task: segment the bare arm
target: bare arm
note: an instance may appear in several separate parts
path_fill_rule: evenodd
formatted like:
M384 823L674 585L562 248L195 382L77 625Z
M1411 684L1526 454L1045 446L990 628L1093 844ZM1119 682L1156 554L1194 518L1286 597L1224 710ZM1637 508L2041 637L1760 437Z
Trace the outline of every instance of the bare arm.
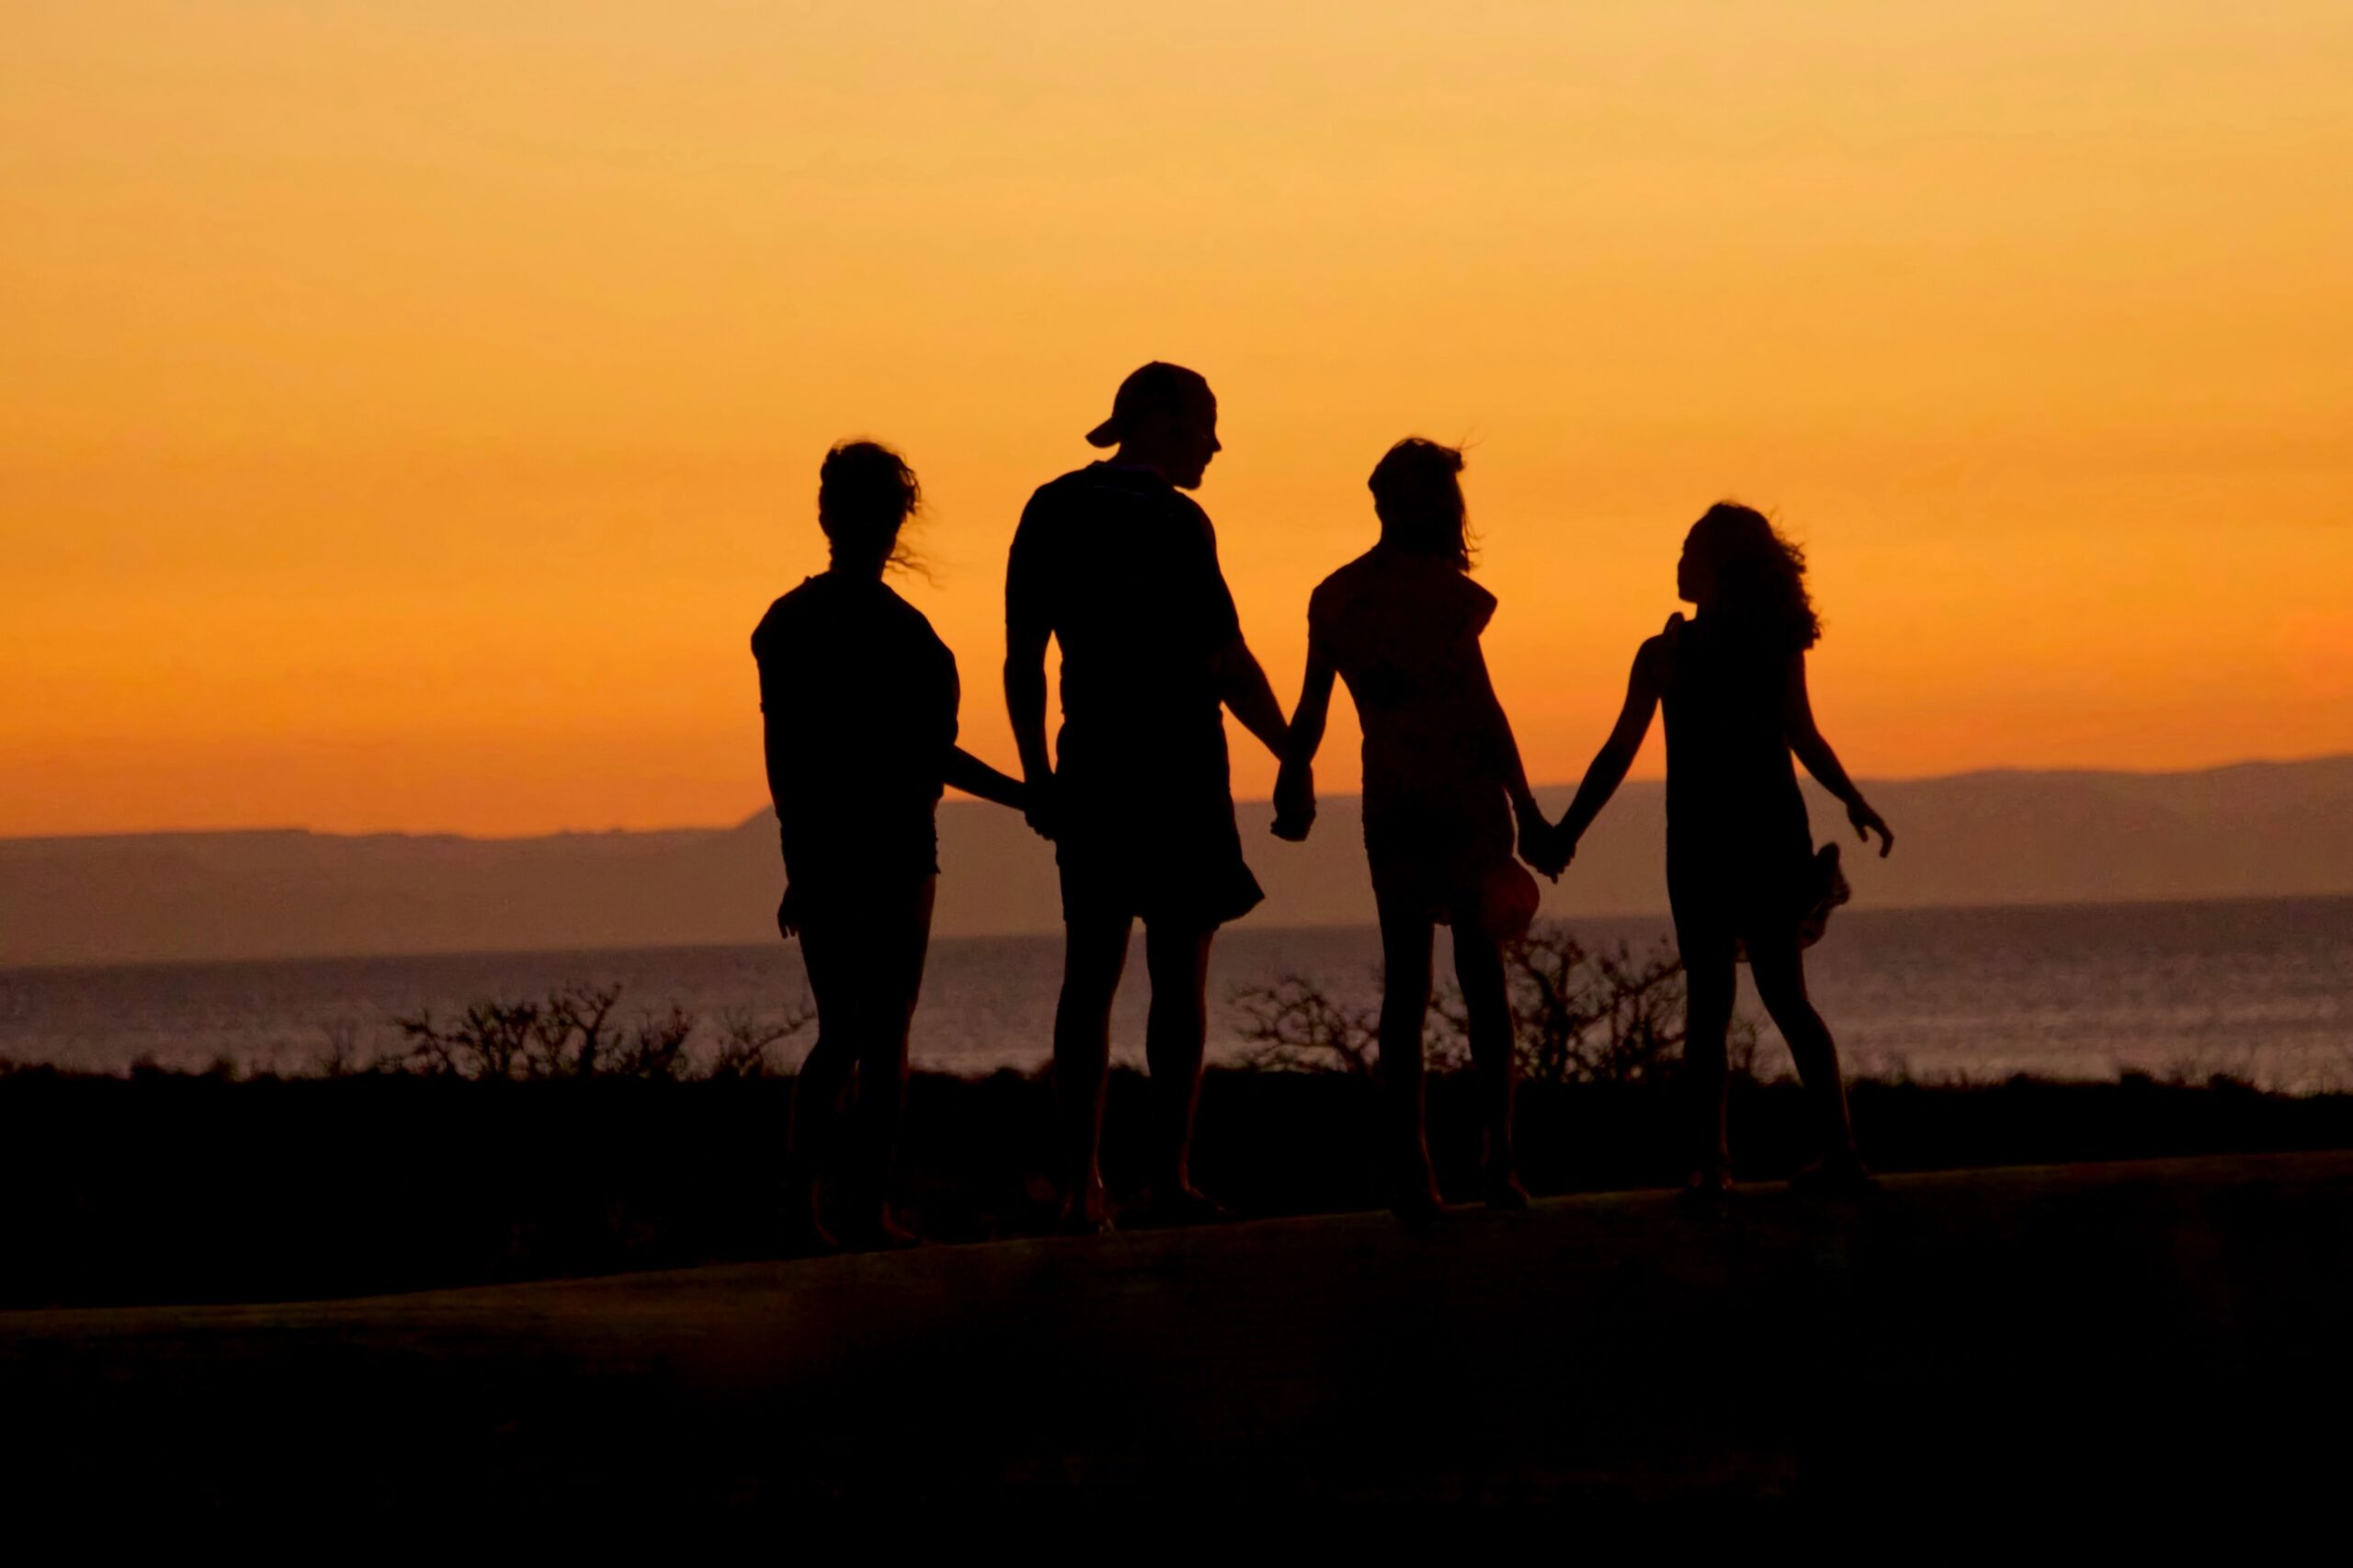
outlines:
M1050 795L1053 770L1046 738L1047 686L1044 664L1049 633L1045 627L1021 624L1009 619L1004 682L1008 711L1026 786L1026 813L1029 825L1043 837L1054 837Z
M1803 653L1790 659L1783 699L1783 724L1785 735L1796 757L1816 779L1847 808L1847 814L1859 837L1867 846L1873 831L1881 835L1880 856L1884 858L1892 850L1893 837L1886 824L1868 803L1819 730L1811 707Z
M1285 767L1311 766L1324 736L1336 671L1327 653L1311 640L1301 697L1289 723L1287 743L1281 754Z
M943 769L943 783L977 798L1017 810L1026 809L1029 794L1024 783L1003 773L958 746L951 746Z
M1566 865L1566 857L1559 854L1551 827L1533 797L1508 717L1494 689L1491 675L1480 649L1477 653L1479 684L1488 713L1491 765L1502 780L1515 816L1518 854L1532 866L1555 881Z
M764 712L764 756L772 804L777 812L780 842L782 837L784 760L788 747L777 716ZM798 917L789 880L777 910L776 921L779 935L787 941L798 936Z
M1276 818L1273 830L1277 835L1295 842L1305 840L1315 814L1312 764L1324 735L1336 670L1325 651L1311 638L1306 671L1299 702L1290 719L1275 793Z
M1510 722L1496 695L1482 648L1477 653L1479 683L1490 712L1491 742L1495 749L1493 761L1503 778L1510 802L1523 819L1537 810Z
M1633 663L1621 711L1611 733L1595 756L1558 831L1562 842L1571 850L1622 782L1650 729L1661 696L1663 644L1656 638L1643 643Z
M1211 667L1222 702L1279 759L1286 755L1288 727L1278 701L1260 665L1238 635L1211 655Z

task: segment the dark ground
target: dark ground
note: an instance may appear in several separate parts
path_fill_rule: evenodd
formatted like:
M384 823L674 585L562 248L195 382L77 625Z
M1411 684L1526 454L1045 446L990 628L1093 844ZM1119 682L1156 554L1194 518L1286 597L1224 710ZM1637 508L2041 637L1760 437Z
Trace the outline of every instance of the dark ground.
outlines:
M134 1506L157 1520L222 1507L256 1528L321 1513L344 1541L493 1512L529 1526L685 1528L732 1506L778 1525L806 1504L872 1504L892 1531L962 1502L1063 1499L1181 1506L1123 1516L1176 1534L1235 1506L1299 1502L1572 1501L1581 1532L1614 1506L1669 1504L1685 1525L1718 1504L1830 1508L1845 1548L1909 1558L2002 1520L2063 1506L2094 1531L2018 1539L2059 1552L2218 1511L2234 1518L2242 1554L2291 1508L2340 1495L2353 1370L2353 1154L2330 1153L1901 1176L1865 1206L1818 1205L1765 1187L1698 1216L1656 1192L1557 1199L1519 1216L1465 1211L1416 1230L1373 1213L671 1272L301 1305L0 1313L0 1482L13 1517ZM1904 1534L1855 1533L1882 1517Z
M623 1078L489 1083L406 1075L250 1081L149 1072L123 1079L22 1071L0 1076L0 1308L303 1299L756 1259L777 1256L778 1179L790 1080L651 1081ZM2284 1098L2229 1085L2179 1086L2138 1080L2100 1085L2018 1082L1972 1089L1858 1085L1854 1109L1867 1155L1885 1172L2353 1146L2353 1096ZM1374 1207L1374 1089L1368 1080L1334 1074L1217 1072L1205 1088L1197 1176L1245 1217L1343 1211ZM1051 1086L1010 1073L978 1081L922 1075L914 1082L898 1187L912 1218L934 1240L966 1242L1038 1234L1050 1227ZM1667 1186L1678 1178L1679 1107L1663 1085L1524 1086L1518 1132L1526 1179L1538 1195ZM1782 1178L1811 1155L1794 1086L1743 1085L1732 1111L1736 1169L1749 1180ZM1443 1181L1464 1199L1478 1191L1476 1120L1468 1081L1434 1082L1431 1130ZM1134 1199L1149 1121L1143 1081L1125 1073L1114 1079L1107 1150L1114 1189Z

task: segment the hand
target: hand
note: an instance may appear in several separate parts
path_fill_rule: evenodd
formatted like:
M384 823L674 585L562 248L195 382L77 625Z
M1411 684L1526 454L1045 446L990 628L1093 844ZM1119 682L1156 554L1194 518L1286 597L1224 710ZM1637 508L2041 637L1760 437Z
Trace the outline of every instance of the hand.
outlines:
M1043 774L1026 778L1024 788L1026 801L1024 812L1026 824L1040 836L1050 842L1056 840L1059 824L1056 810L1057 801L1051 774Z
M1316 814L1312 769L1286 765L1279 775L1274 794L1275 817L1270 830L1276 836L1290 842L1302 842L1307 838Z
M1885 858L1892 850L1893 841L1892 832L1883 820L1864 800L1859 796L1847 806L1849 821L1856 829L1859 839L1868 845L1871 833L1876 832L1881 839L1879 850L1880 858Z
M1555 882L1574 853L1574 844L1568 845L1564 851L1559 832L1545 819L1532 799L1516 804L1518 854L1529 866Z
M791 887L788 884L777 910L777 924L781 938L790 941L797 936L800 925Z

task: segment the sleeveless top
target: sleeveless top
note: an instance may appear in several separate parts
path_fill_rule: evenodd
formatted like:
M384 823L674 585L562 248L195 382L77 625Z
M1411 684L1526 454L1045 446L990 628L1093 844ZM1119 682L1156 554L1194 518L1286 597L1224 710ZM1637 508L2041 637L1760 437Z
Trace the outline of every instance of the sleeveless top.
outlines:
M1813 853L1810 827L1783 724L1783 706L1790 650L1774 648L1737 625L1677 615L1663 634L1666 664L1663 698L1667 750L1666 801L1670 885L1689 893L1719 881L1744 899L1780 892L1784 879L1802 879Z

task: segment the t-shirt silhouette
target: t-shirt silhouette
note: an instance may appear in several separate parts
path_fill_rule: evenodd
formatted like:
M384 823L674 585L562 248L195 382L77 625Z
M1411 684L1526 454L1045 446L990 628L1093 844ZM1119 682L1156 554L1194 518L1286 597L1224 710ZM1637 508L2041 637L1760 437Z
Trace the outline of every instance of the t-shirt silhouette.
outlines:
M1049 631L1061 647L1063 725L1057 744L1058 857L1066 903L1216 923L1239 915L1263 896L1242 858L1231 799L1226 744L1213 656L1241 635L1236 608L1219 565L1214 530L1202 509L1156 472L1100 460L1040 486L1025 509L1007 562L1006 614L1009 629Z
M1047 627L1061 645L1061 700L1066 725L1091 731L1128 731L1180 747L1222 722L1210 657L1240 634L1236 609L1219 566L1213 527L1199 506L1150 470L1099 461L1041 486L1026 507L1012 547L1006 579L1007 624Z
M935 817L946 761L958 735L959 681L954 658L923 614L878 579L829 573L813 577L774 602L752 636L758 668L768 771L786 865L797 889L849 875L860 879L918 879L938 870Z

